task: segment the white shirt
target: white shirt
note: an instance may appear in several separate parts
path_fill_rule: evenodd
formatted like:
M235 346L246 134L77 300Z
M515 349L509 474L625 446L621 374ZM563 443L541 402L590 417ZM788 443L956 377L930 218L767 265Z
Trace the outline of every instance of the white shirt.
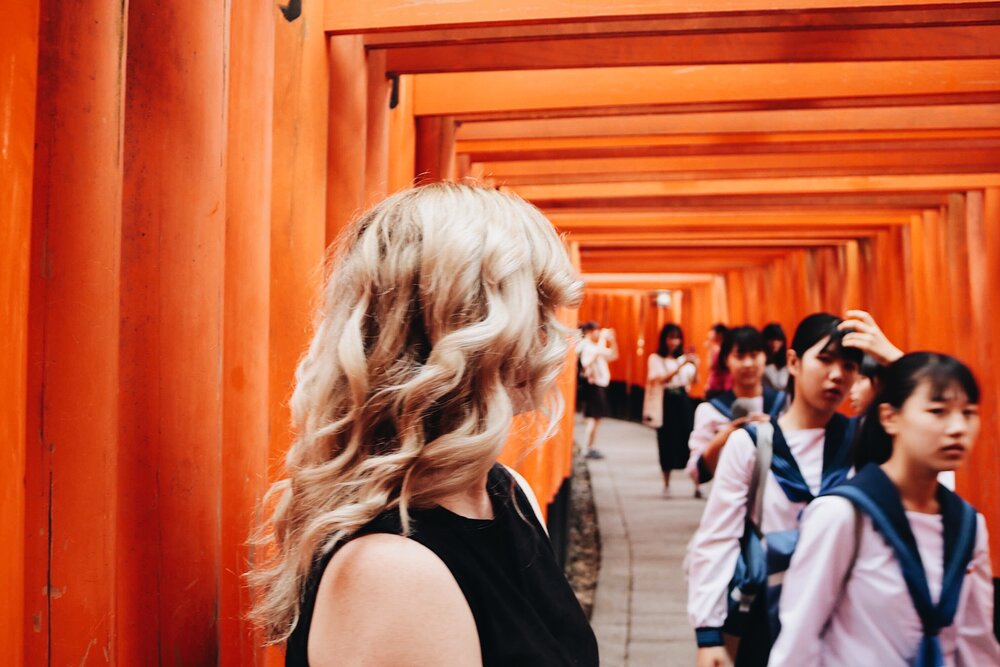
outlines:
M789 378L789 371L787 366L780 369L774 364L769 364L765 366L763 379L764 385L779 391L785 391L787 387Z
M585 336L578 342L577 351L580 357L580 361L589 382L597 386L606 387L610 384L611 376L608 362L614 360L617 356L613 349L609 347L603 336L596 342Z
M698 405L695 411L693 428L688 443L690 454L686 469L689 474L697 478L697 462L707 448L708 444L732 421L724 415L709 401L704 401ZM751 412L764 413L764 399L762 395L755 397L742 399L751 403Z
M648 375L662 376L667 374L674 373L672 377L664 383L664 388L683 388L688 391L694 380L696 373L696 367L690 363L683 363L680 359L672 357L664 358L654 353L648 356Z
M782 630L770 656L770 667L854 667L858 665L905 666L913 663L923 635L919 617L914 607L893 550L875 530L870 518L845 498L830 496L817 499L805 509L799 541L783 583L780 610ZM946 666L953 667L975 667L1000 664L1000 649L992 632L993 587L985 519L979 515L976 546L963 585L954 624L941 630L940 640ZM941 516L906 512L925 570L932 599L936 602L940 596L943 574L943 526ZM857 520L861 520L861 536L853 569L849 566L855 551Z
M756 448L750 436L743 428L729 436L720 458L709 497L698 529L689 547L688 617L692 628L723 626L727 612L727 589L734 572L739 550L739 540L743 533L749 487L756 458ZM821 485L825 434L824 428L782 432L805 480L813 494L818 493ZM797 529L799 515L805 503L789 501L773 473L769 472L764 494L760 528L765 533Z

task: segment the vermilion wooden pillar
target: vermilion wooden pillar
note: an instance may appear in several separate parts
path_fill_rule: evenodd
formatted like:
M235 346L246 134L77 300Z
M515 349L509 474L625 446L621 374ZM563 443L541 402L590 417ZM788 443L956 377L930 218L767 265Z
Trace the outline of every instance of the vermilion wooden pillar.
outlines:
M25 607L25 664L78 664L88 655L113 663L118 655L116 552L120 535L116 518L118 503L119 308L122 181L121 140L124 92L122 39L127 26L120 2L89 0L70 4L47 0L41 3L38 101L32 241L28 405Z
M393 83L387 76L385 69L386 54L384 50L372 50L367 53L367 106L365 176L365 208L385 197L389 192L388 170L389 166L389 108Z
M390 193L412 185L415 173L416 134L415 119L413 114L414 98L413 92L414 84L412 75L403 75L399 77L397 93L398 98L396 107L390 110L389 117L388 189Z
M327 243L332 242L345 224L359 213L365 206L365 193L368 78L363 38L360 34L329 37L329 124L327 173L331 175L327 182L326 237Z
M287 401L291 394L295 365L308 344L312 311L320 281L326 233L325 222L327 201L328 67L327 40L321 29L322 3L302 4L303 16L290 20L275 9L275 91L274 102L271 221L269 397L270 411L270 456L272 472L276 471L291 441L290 418Z
M980 379L983 391L981 414L985 417L983 432L966 469L977 471L970 483L974 485L979 506L990 521L990 542L994 576L1000 571L1000 499L1000 443L1000 392L997 387L997 378L1000 373L1000 362L997 357L1000 352L1000 345L993 333L1000 330L1000 311L989 301L1000 278L1000 188L988 188L968 199L973 213L970 220L970 230L974 235L969 248L979 248L973 269L972 305L978 337L978 352L989 375Z
M956 326L964 332L956 343L962 348L954 353L975 369L981 387L981 434L968 462L959 470L958 481L961 491L986 517L990 527L996 526L1000 518L1000 491L995 480L1000 479L1000 459L997 442L999 420L997 415L998 397L995 379L999 368L996 359L997 346L993 332L998 320L989 301L1000 271L997 224L1000 220L996 188L985 191L975 191L964 194L960 208L963 215L959 229L951 230L951 261L966 260L960 273L965 275L965 285L948 285L952 296L951 303L958 318L969 317L968 321L959 320ZM1000 562L1000 538L991 531L991 551L995 573ZM961 298L963 305L956 303Z
M419 182L428 182L453 179L456 173L455 154L455 120L449 116L426 116L416 118L416 142L415 173Z
M303 15L292 19L275 9L275 80L272 169L270 299L269 405L270 431L269 453L271 474L276 476L292 438L288 402L292 390L295 365L308 344L312 313L322 275L322 266L326 237L329 84L327 39L321 29L322 3L302 3ZM266 653L266 665L280 665L284 661L280 649L272 649Z
M118 550L119 617L123 626L121 664L215 664L218 660L222 454L222 371L225 222L225 183L227 2L132 0L129 5L124 152L121 318L121 438L119 466L121 540Z
M0 455L0 542L5 546L0 552L0 587L7 592L0 604L0 659L5 664L18 665L24 662L23 638L24 598L22 594L24 566L26 387L28 332L28 285L38 47L39 5L36 1L12 4L0 26L0 61L6 65L0 72L0 108L6 109L6 119L0 130L0 194L0 273L0 317L7 324L0 329L0 443L4 443Z
M245 618L251 599L242 574L247 571L250 554L247 544L257 505L266 489L269 434L268 370L270 263L271 166L274 83L274 6L269 2L256 0L230 4L230 48L227 59L228 87L228 111L226 165L226 213L223 374L221 570L219 610L220 666L251 666L261 663L261 638Z

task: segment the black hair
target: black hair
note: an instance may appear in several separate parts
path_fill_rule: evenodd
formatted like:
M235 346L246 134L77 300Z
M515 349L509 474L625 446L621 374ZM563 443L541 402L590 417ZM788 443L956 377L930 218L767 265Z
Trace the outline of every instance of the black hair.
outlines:
M591 320L583 323L580 326L581 331L584 333L600 328L599 323Z
M762 335L755 327L748 325L737 327L728 330L723 340L717 360L717 366L720 371L727 370L726 360L734 350L738 353L766 352L765 340Z
M800 322L796 328L791 344L800 361L808 350L824 339L829 338L821 352L826 353L846 361L850 361L860 365L863 358L863 352L858 348L842 346L843 337L850 331L842 331L837 328L843 320L835 315L820 312L809 315ZM790 377L786 390L789 395L794 397L794 377Z
M768 345L766 351L768 356L767 363L775 366L776 368L781 369L785 367L787 363L787 338L783 328L780 323L775 322L771 322L766 325L761 332L765 343L775 340L781 340L781 346L777 352L771 353Z
M684 335L681 327L673 323L667 323L661 330L659 337L659 343L657 353L660 356L666 358L670 353L667 347L667 338L673 336L681 337L680 343L672 354L673 357L678 358L684 354Z
M868 354L865 354L859 368L859 373L873 381L880 380L884 374L886 367L881 364Z
M885 431L880 418L880 404L888 404L898 410L923 381L930 382L932 397L936 400L943 399L949 390L957 389L964 393L970 403L978 405L980 398L979 386L971 370L959 360L946 354L931 352L914 352L903 356L888 366L880 379L881 389L867 411L860 433L854 444L854 463L856 471L868 463L883 464L892 455L892 437Z
M724 324L720 322L716 322L711 328L711 330L722 338L724 338L729 328Z

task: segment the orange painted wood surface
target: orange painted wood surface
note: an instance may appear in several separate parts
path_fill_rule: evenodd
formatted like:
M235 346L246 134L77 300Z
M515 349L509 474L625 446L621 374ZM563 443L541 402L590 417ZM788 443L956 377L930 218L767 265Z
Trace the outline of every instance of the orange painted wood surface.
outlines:
M172 662L184 664L212 664L219 660L219 592L221 568L222 398L226 172L225 59L227 15L206 12L194 4L166 6L146 0L130 3L127 46L122 239L120 446L118 457L121 531L117 568L120 586L118 615L124 623L149 624L142 632L123 632L122 664ZM154 583L156 594L151 596L147 583ZM164 42L176 45L174 49L159 48Z
M226 133L226 182L222 394L222 424L221 547L219 605L219 666L253 666L261 663L261 636L245 617L251 598L244 577L252 555L248 542L256 516L256 509L267 487L269 428L268 371L270 295L270 245L274 71L274 41L273 6L260 2L230 4L230 47L227 58L229 100Z
M634 197L737 195L889 192L966 190L1000 185L1000 173L988 173L974 174L939 174L808 177L796 177L765 179L722 179L679 182L674 181L617 183L585 183L517 186L511 189L527 199L571 199L578 200Z
M996 435L1000 430L1000 396L995 379L1000 373L1000 363L996 357L1000 351L995 337L984 333L996 331L1000 323L1000 312L992 305L990 298L1000 276L1000 189L990 188L982 192L969 193L971 213L968 228L968 245L970 252L971 308L972 318L970 330L974 339L973 347L962 354L973 356L978 363L979 379L982 392L982 434L965 469L964 487L975 497L977 506L986 516L990 529L990 546L996 572L997 555L1000 551L1000 536L994 527L1000 525L1000 486L995 481L1000 478L1000 456L997 456Z
M390 107L393 83L386 73L385 53L381 51L368 51L366 55L367 79L367 105L365 169L365 208L373 205L389 194Z
M121 49L126 23L120 4L94 1L67 6L57 2L40 3L38 100L33 207L30 298L25 541L24 640L25 664L61 664L118 660L121 655L119 637L126 641L143 638L119 634L119 621L129 616L120 603L118 555L123 538L140 532L141 523L118 523L121 496L119 411L120 311L122 220L122 134L124 119L124 55ZM94 25L74 42L74 57L67 58L64 43L80 24ZM147 491L138 504L146 507L151 496Z
M397 106L389 111L388 190L391 194L413 184L415 175L416 144L416 129L413 111L413 76L404 75L397 78Z
M327 208L326 212L327 232L327 243L332 242L345 224L354 218L365 208L366 146L368 107L368 80L366 58L361 37L357 35L331 37L328 42L329 64L329 116L327 173L337 175L327 180Z
M6 119L0 131L0 142L4 147L0 159L0 237L0 315L7 324L0 333L0 442L4 443L0 459L0 543L6 545L0 554L0 586L6 593L0 605L0 658L5 664L18 665L24 663L24 597L22 593L25 574L25 509L26 431L28 340L28 295L34 155L35 109L37 82L39 3L34 1L13 5L0 28L0 61L6 64L0 75L0 108L6 109Z
M514 110L571 109L595 105L594 100L605 106L691 103L715 101L865 97L875 95L908 95L1000 91L1000 82L994 76L1000 64L997 59L971 59L962 61L930 60L914 61L715 65L696 67L655 66L628 68L601 68L430 74L415 75L415 111L417 115L463 114Z
M615 136L626 137L683 135L673 142L718 141L713 134L788 133L812 133L796 136L797 141L816 137L818 128L823 128L823 139L836 132L863 132L912 133L919 130L962 129L998 129L1000 107L993 93L985 101L974 103L923 103L920 98L895 98L882 105L848 106L846 101L832 100L825 107L813 108L813 99L802 103L806 108L755 109L695 110L665 107L658 112L625 108L611 110L605 115L578 115L574 112L564 112L559 116L512 120L470 117L463 120L457 136L461 141L572 137L580 139Z
M606 37L596 43L592 36L510 41L458 41L446 44L387 48L386 68L396 73L431 73L467 71L554 69L601 66L644 66L648 65L844 61L981 58L1000 56L1000 25L967 26L886 27L882 28L736 32L726 33L724 40L708 41L700 34L665 33Z
M521 4L492 5L470 0L413 4L396 0L381 0L360 4L345 3L338 0L327 0L324 27L328 32L360 32L399 28L478 24L561 21L615 17L647 17L680 14L746 12L835 8L862 8L876 6L918 6L932 4L907 0L774 0L768 3L757 0L701 0L697 2L674 0L632 0L611 5L597 0L581 0L570 4L553 0L538 0ZM954 0L944 4L960 6L968 3L964 0Z
M430 117L428 118L416 118L415 124L416 138L415 163L415 173L418 183L432 182L442 180L455 180L457 169L454 146L455 140L455 123L450 117Z

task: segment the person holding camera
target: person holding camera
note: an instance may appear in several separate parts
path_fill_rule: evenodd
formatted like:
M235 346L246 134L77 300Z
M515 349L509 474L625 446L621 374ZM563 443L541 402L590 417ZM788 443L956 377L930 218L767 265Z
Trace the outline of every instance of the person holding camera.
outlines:
M664 497L671 497L670 480L671 470L685 468L689 456L688 441L693 425L693 405L688 393L697 373L698 356L693 351L685 352L683 331L680 326L669 322L661 330L657 352L648 357L647 387L662 387L663 392L662 407L662 418L657 429L657 437L659 460L664 484L662 493Z
M618 358L618 345L613 329L602 329L596 321L589 321L581 325L583 336L577 348L582 371L587 383L583 386L583 402L585 422L586 459L601 459L605 456L595 447L596 435L600 420L611 415L607 392L611 377L609 363Z

